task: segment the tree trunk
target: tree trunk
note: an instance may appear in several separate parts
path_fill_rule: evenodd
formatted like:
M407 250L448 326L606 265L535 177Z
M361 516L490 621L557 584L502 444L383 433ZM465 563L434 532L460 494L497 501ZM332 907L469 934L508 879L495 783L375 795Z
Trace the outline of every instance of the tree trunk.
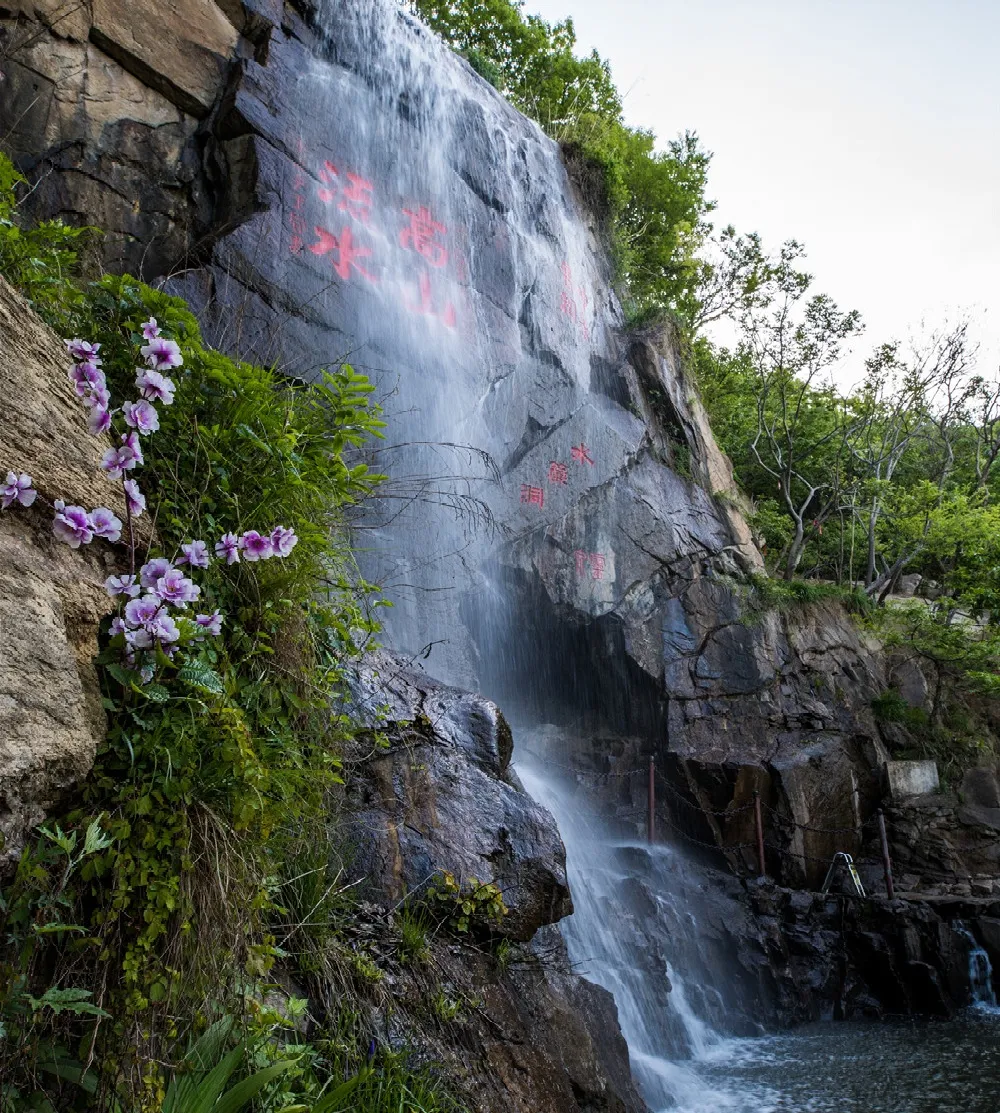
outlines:
M796 519L795 533L789 544L785 565L784 578L787 581L791 580L801 559L805 544L805 534L804 525L802 519Z
M878 515L878 501L873 500L869 516L868 529L868 545L867 564L865 580L866 586L870 586L876 579L876 527Z

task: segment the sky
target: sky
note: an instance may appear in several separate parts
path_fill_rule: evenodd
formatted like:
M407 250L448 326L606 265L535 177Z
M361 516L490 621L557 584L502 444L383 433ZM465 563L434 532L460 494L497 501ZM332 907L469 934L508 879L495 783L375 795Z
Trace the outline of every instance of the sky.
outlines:
M980 347L979 373L994 377L1000 358L1000 3L995 0L528 0L524 8L549 20L573 17L581 53L594 48L610 62L629 124L651 128L664 141L687 129L697 132L712 158L708 195L719 203L712 222L761 233L766 245L794 237L805 245L816 292L828 292L842 308L858 308L868 326L852 362L856 368L867 350L891 338L907 339L971 313Z

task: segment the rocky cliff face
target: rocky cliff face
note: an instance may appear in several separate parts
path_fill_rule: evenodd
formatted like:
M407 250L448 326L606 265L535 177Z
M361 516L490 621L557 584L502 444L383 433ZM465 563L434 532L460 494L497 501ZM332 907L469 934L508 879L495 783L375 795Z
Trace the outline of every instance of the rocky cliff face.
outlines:
M121 491L112 488L98 464L110 441L89 435L85 414L67 378L68 362L64 346L33 314L18 295L0 277L0 391L4 400L0 436L0 469L28 472L40 496L31 508L13 507L0 515L0 873L17 861L28 830L41 821L60 793L80 780L88 772L105 724L93 658L97 651L97 627L111 605L103 586L104 578L120 570L110 546L71 551L53 537L51 503L58 498L88 507L108 506L124 517Z
M833 605L756 613L746 581L762 568L735 491L668 330L629 331L613 293L600 227L584 205L554 143L390 0L172 0L169 9L102 0L84 8L21 0L3 5L5 56L0 112L10 122L20 164L36 185L29 204L41 215L93 220L110 229L104 262L135 271L188 297L216 345L307 377L345 358L373 377L389 418L389 438L374 462L393 477L363 524L365 570L395 602L388 629L394 648L454 685L487 692L542 759L568 767L590 804L635 830L644 803L647 760L653 755L665 781L656 816L661 831L711 847L715 862L746 873L756 868L751 799L759 791L767 816L767 869L788 885L816 884L835 849L872 856L870 821L881 798L886 729L870 710L895 668ZM502 721L494 704L410 678L390 693L402 730L393 749L374 758L355 791L370 860L389 901L433 865L509 882L517 932L524 937L568 907L551 825L518 795ZM756 958L750 958L748 987L763 984ZM746 946L782 965L757 936ZM911 821L932 840L934 823Z

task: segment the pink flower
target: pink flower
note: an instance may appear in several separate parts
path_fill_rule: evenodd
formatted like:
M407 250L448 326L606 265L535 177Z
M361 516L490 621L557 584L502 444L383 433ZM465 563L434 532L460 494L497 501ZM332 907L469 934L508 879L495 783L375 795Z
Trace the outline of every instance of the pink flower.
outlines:
M227 565L231 565L240 561L240 554L239 550L240 542L239 538L231 532L227 532L222 536L220 540L215 546L216 555L221 559L225 560Z
M208 567L211 559L206 543L200 540L196 540L189 543L182 544L181 548L183 556L177 560L178 565L186 563L192 567L204 569Z
M195 601L200 595L200 588L187 578L183 574L179 569L173 568L157 579L153 587L153 592L165 603L183 608L189 603Z
M53 523L53 531L57 538L73 548L78 548L83 544L89 544L93 538L93 532L88 514L81 506L64 506L57 510Z
M91 434L95 435L101 435L107 432L111 427L111 417L110 410L104 406L98 405L94 405L88 419L88 429Z
M298 538L293 529L278 526L273 531L270 538L274 556L287 557L298 542Z
M83 395L81 399L82 404L88 408L94 408L99 407L110 408L110 394L106 387L95 387L90 392Z
M100 360L97 356L101 343L93 344L77 338L64 341L72 359L77 362L93 362L99 364Z
M140 568L140 584L146 588L152 588L157 580L173 569L174 565L167 558L161 557L149 561Z
M136 385L144 399L161 402L165 405L171 405L174 399L175 386L174 382L157 371L144 368L137 368Z
M156 409L149 401L142 399L136 402L126 402L122 408L123 419L130 428L136 429L139 434L145 436L157 431L159 427L159 421Z
M124 471L134 467L135 463L131 453L122 449L110 448L103 454L100 466L108 475L112 479L118 479L122 477Z
M147 628L154 638L163 644L173 643L179 640L180 632L174 620L168 615L161 612L149 623Z
M151 341L159 337L160 333L156 318L151 316L147 321L142 324L141 329L144 339Z
M142 597L130 600L125 606L125 620L131 627L143 627L148 625L157 615L162 605L162 601L156 596L152 594L148 594Z
M126 641L132 649L137 649L150 648L153 643L153 636L149 629L143 626L133 629L126 630L125 637ZM134 662L134 653L131 660Z
M142 515L146 508L146 499L142 494L136 481L132 479L126 479L123 484L124 489L130 516L136 518Z
M142 355L153 370L158 372L168 370L182 365L183 361L177 342L161 337L157 337L139 349Z
M116 542L121 539L122 521L107 508L99 507L92 510L89 516L90 527L94 536L103 538L111 542Z
M139 595L141 590L134 574L107 577L105 586L109 596L127 595L131 598Z
M38 494L33 488L31 477L25 473L8 472L5 483L0 486L0 505L5 510L15 501L26 507L31 506Z
M244 559L249 562L254 562L270 558L273 554L271 541L270 537L262 536L259 532L252 530L247 532L239 539L239 546L243 553Z
M74 384L75 391L78 397L83 397L88 393L95 390L106 390L106 378L104 373L95 362L82 362L74 365L69 372L70 381Z
M212 614L199 614L195 616L195 621L205 634L216 636L221 635L222 619L220 612L216 609Z
M138 434L134 431L121 435L122 449L119 450L130 455L132 462L125 465L127 471L137 464L142 465L144 461L141 445Z

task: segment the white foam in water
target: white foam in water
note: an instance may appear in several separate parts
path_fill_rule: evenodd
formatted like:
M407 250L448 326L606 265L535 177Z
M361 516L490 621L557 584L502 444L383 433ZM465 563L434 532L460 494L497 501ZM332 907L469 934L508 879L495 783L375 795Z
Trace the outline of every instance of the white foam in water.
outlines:
M973 1007L986 1012L1000 1013L993 984L991 963L987 952L981 947L965 922L956 921L952 927L969 943L968 964Z
M518 773L527 791L551 811L558 823L567 851L567 868L576 911L561 924L570 958L580 974L610 991L615 998L622 1030L629 1047L633 1073L650 1107L680 1113L767 1113L776 1107L768 1096L722 1089L707 1082L696 1069L698 1063L718 1063L737 1056L748 1041L726 1039L695 1011L683 973L665 961L662 974L672 987L666 998L646 962L640 966L628 928L629 916L622 899L622 889L629 876L614 855L624 846L606 831L598 818L583 811L579 800L571 800L565 788L531 766L518 765ZM652 858L668 865L678 852L664 846L653 849ZM695 917L689 913L680 919L695 936L699 930Z

